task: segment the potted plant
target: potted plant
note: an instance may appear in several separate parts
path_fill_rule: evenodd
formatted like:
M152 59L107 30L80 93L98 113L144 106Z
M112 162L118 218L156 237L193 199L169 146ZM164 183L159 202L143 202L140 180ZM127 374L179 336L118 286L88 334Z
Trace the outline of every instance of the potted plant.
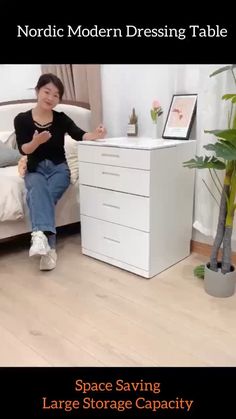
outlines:
M232 255L231 242L233 227L233 223L236 206L236 111L235 107L236 101L236 93L231 94L226 94L221 98L231 103L228 116L228 128L224 130L204 131L214 135L216 138L215 144L208 144L203 147L214 154L210 156L196 156L195 158L183 163L184 167L209 170L214 183L220 193L220 200L218 221L216 235L213 244L209 263L197 267L194 271L195 275L204 278L204 286L207 293L214 296L221 297L228 297L234 294L235 290L235 281L236 271L231 261ZM211 77L226 71L230 71L236 87L236 79L234 71L236 65L231 65L220 68L209 76ZM217 170L224 170L224 180L222 185L217 174ZM220 261L219 257L219 251L222 245L222 257ZM210 194L213 194L209 187Z

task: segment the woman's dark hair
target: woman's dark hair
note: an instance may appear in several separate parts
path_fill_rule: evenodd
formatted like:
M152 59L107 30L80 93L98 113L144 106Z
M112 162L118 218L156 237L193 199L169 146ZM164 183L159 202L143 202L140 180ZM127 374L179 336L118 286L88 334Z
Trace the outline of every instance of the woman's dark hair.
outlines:
M62 99L64 92L64 86L62 82L57 76L52 73L44 73L46 74L42 74L39 79L36 86L36 90L38 90L44 86L49 83L52 83L58 88L59 94L60 101Z

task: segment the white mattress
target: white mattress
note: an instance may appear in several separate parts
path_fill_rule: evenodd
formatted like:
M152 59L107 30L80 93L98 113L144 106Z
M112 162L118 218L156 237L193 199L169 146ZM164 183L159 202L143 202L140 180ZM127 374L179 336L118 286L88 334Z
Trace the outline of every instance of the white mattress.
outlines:
M0 168L0 176L15 176L19 178L20 177L18 173L18 169L17 166L10 166L8 167ZM21 179L23 183L23 179L21 177Z
M4 168L0 168L0 222L20 220L24 218L25 196L25 191L24 180L19 176L17 166L12 166Z

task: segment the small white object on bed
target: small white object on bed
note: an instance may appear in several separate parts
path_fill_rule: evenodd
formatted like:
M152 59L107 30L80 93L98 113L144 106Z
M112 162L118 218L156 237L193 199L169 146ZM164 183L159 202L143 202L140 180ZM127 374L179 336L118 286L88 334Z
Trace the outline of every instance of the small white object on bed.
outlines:
M5 167L0 167L0 240L15 236L29 232L31 228L26 201L26 192L23 179L18 173L17 164ZM78 169L77 160L77 142L66 136L65 141L65 150L66 156L71 173L71 184L58 203L56 207L56 226L62 226L80 221ZM18 101L0 104L0 141L5 144L10 148L14 148L15 144L14 128L13 123L15 116L19 113L31 109L35 106L35 101ZM91 114L90 110L77 104L67 103L61 103L54 109L60 112L65 112L79 126L86 131L91 131Z

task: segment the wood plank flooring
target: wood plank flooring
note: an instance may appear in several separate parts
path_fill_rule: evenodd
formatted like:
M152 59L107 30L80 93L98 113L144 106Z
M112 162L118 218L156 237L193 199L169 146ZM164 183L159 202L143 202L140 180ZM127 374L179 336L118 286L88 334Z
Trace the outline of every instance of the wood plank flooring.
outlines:
M203 288L203 281L194 277L192 273L194 265L204 262L204 256L192 255L154 278L148 280L88 257L81 254L79 233L58 238L58 264L56 270L49 272L39 272L39 259L28 257L28 244L24 240L20 246L13 243L0 243L0 333L1 337L0 354L0 366L198 366L236 366L236 296L224 299L215 298L206 294Z

